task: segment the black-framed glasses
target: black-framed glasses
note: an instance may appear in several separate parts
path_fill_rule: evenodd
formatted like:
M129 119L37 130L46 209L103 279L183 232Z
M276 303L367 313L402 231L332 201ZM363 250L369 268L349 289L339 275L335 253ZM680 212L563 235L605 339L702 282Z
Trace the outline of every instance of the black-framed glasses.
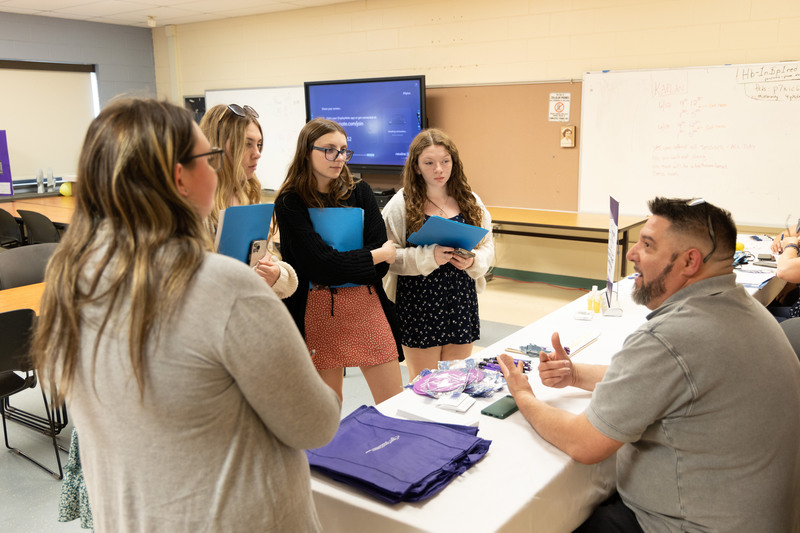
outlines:
M240 106L237 104L230 104L226 107L235 114L241 117L246 117L250 116L254 118L259 118L259 114L252 107L248 105Z
M312 149L324 152L325 158L330 161L335 161L339 156L343 156L345 162L349 161L353 157L354 152L346 149L338 150L334 148L324 148L320 147L312 146Z
M704 263L708 261L715 251L717 246L713 225L711 219L710 210L707 215L707 227L710 238L712 242L712 248L710 252L702 259ZM697 198L690 200L686 203L687 206L692 207L704 204L707 202L702 198Z
M215 171L219 171L222 167L224 150L213 146L211 151L205 153L193 155L186 158L183 162L185 164L194 159L206 156L208 159L208 163Z

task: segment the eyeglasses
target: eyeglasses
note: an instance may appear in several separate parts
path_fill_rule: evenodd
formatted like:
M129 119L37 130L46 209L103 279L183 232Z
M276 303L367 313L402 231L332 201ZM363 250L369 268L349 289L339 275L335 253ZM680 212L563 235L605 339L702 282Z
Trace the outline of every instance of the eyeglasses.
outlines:
M354 152L346 149L338 150L334 148L324 148L313 146L312 145L312 149L324 152L325 158L330 161L335 161L339 156L343 156L345 162L349 161L353 157Z
M249 105L240 106L237 104L231 104L227 106L227 110L228 109L237 115L241 117L248 117L248 115L254 118L259 118L259 114Z
M710 252L702 259L704 263L708 261L715 251L717 246L713 225L711 219L710 212L709 210L707 217L707 225L709 236L712 242L712 248ZM699 205L705 204L707 202L702 198L698 198L690 200L686 203L687 206L692 207Z
M183 163L185 164L194 159L206 156L208 159L208 163L215 171L219 171L222 167L224 150L220 148L212 147L211 151L205 153L189 156L188 158L184 159Z

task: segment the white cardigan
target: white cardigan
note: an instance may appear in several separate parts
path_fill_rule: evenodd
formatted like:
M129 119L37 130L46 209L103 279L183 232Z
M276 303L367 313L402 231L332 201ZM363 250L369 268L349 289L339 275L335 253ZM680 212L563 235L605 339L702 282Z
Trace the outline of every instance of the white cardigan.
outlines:
M273 290L280 299L285 299L292 295L296 290L298 286L298 278L295 270L292 266L275 256L271 256L270 260L275 263L280 267L280 275L272 287Z
M393 241L397 250L396 260L390 267L388 275L384 279L383 284L388 297L393 301L396 299L397 275L421 275L426 276L438 268L434 255L435 245L431 245L406 248L406 210L403 189L400 189L389 201L381 212L386 225L388 239ZM475 198L483 213L482 227L489 231L482 241L477 245L473 251L475 255L473 264L465 270L469 276L476 281L476 289L478 293L482 292L486 284L484 276L493 262L495 250L492 234L492 224L491 217L478 195L473 192Z

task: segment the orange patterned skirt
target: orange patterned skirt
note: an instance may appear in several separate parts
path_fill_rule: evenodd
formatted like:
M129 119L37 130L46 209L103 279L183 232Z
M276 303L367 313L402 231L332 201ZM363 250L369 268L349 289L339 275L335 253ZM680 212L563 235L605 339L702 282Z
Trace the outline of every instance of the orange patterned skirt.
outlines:
M398 358L395 340L375 290L370 286L357 286L353 287L329 288L309 290L305 315L305 335L308 348L314 351L313 361L316 368L320 370L349 367L371 366L385 363Z

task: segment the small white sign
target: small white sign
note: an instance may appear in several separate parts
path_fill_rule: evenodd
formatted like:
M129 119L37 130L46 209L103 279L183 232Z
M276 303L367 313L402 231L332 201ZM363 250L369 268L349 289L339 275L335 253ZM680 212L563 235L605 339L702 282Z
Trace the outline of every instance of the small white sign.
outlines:
M548 120L552 122L569 122L570 118L570 111L571 93L550 93L548 116Z

